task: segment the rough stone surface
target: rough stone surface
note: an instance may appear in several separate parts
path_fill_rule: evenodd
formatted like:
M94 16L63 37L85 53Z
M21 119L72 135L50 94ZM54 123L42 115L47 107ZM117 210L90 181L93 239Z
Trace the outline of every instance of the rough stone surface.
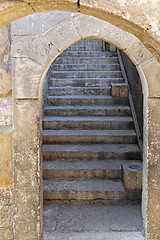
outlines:
M148 82L149 93L149 97L160 97L160 90L159 92L160 86L160 63L159 63L154 59L150 61L145 63L145 64L141 66L142 69Z
M25 64L23 61L34 61L34 64L40 65L39 68L41 67L43 71L45 67L48 65L52 58L58 54L58 50L55 44L53 43L52 43L51 39L48 39L44 36L13 36L12 39L13 43L12 44L12 62L13 66L17 64L19 65L22 64L21 68L25 67L25 71L26 71ZM21 61L17 63L17 62L20 58ZM36 67L33 65L34 69ZM32 64L31 64L30 68L29 69L31 68Z
M12 240L13 238L13 228L12 224L13 218L13 208L12 203L13 205L12 198L12 187L11 185L7 187L2 186L4 187L2 188L1 186L0 191L0 238L6 240Z
M47 33L46 34L46 38L50 40L51 44L55 44L59 51L62 51L70 45L77 41L79 41L81 38L77 30L75 25L74 24L74 19L76 16L75 17L67 20L62 23L60 23L57 27L52 29ZM65 38L65 42L64 40Z
M0 113L0 126L2 126L11 125L12 123L12 97L10 96L11 97L4 98L0 98L0 106L1 104Z
M127 98L128 96L128 85L126 84L112 84L111 87L111 91L112 97L119 98Z
M54 235L51 233L46 233L45 231L44 235L43 240L92 240L90 239L99 240L114 240L112 239L121 240L144 240L144 239L143 235L139 232L108 232L94 233L96 232L90 233L83 232L77 233L55 233Z
M0 187L4 187L9 185L13 183L13 176L12 159L12 128L9 133L5 133L4 131L5 130L0 128L0 156L1 154L0 163L0 167L1 165L0 172Z
M90 16L82 15L82 14L75 17L75 25L81 37L83 38L87 36L100 38L107 41L107 42L114 43L117 47L121 49L125 49L130 46L130 45L133 40L133 35L126 32L120 29L105 21ZM84 27L85 25L85 29Z
M17 100L14 104L14 122L13 147L14 151L13 155L14 163L14 191L15 213L14 217L15 227L15 239L39 239L41 231L40 227L41 217L41 203L42 199L41 192L41 173L40 150L41 143L40 140L40 135L39 128L40 124L38 104L38 100ZM27 117L23 117L27 114Z
M131 163L131 164L122 165L123 182L124 188L127 190L133 190L140 189L138 190L142 189L142 164L138 164L138 166L136 163L134 164ZM141 168L136 170L133 169L130 169L129 166L134 166L136 165Z
M129 52L131 53L130 56L129 56L132 61L137 65L139 65L144 62L148 61L153 58L153 57L150 51L144 46L140 40L134 39L132 43L131 43L129 47L126 46L126 50L123 51L125 52Z
M147 235L148 239L160 239L160 223L159 219L160 213L160 201L159 203L160 195L159 187L160 185L160 180L159 176L160 172L160 161L159 163L160 155L160 132L159 128L160 122L160 118L157 116L160 116L160 99L152 98L150 99L149 100L149 116L148 123L149 131L148 152L148 173L147 177L148 183L148 187L147 191L148 193L148 200L147 198L148 206L148 213L147 219L148 217Z
M74 205L44 205L44 223L43 221L44 229L44 240L48 239L46 235L52 233L52 236L62 237L60 233L66 233L64 234L70 233L69 237L71 237L74 232L84 232L85 236L91 232L97 233L101 234L113 231L114 232L127 232L125 231L139 232L139 235L142 229L142 220L140 206L138 205L115 206L111 205L100 205L94 204L96 205L78 205L80 206ZM64 235L63 238L67 239Z
M11 32L12 36L21 35L21 36L34 35L41 35L45 33L49 30L54 27L61 22L75 15L76 13L67 12L57 11L52 11L50 12L45 12L32 14L20 19L21 20L17 20L11 23ZM24 26L25 24L25 28Z
M27 58L16 58L12 61L14 61L13 78L14 98L37 98L39 93L38 91L39 89L39 83L41 75L42 75L43 71L42 65L31 59Z
M0 233L1 239L8 240L14 240L13 228L11 227L9 228L0 228Z

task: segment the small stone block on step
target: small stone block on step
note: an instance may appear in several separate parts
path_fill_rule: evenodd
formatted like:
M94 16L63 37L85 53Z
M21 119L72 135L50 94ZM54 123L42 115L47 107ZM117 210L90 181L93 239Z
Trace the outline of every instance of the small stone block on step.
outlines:
M122 167L122 169L123 183L125 190L141 190L142 188L142 163L136 163L132 162L134 163L130 163L126 165L123 164Z
M127 98L128 96L128 85L124 83L119 83L121 84L111 84L111 93L112 97L117 98Z
M120 97L125 98L129 97L128 96L128 85L126 84L121 84L120 91Z

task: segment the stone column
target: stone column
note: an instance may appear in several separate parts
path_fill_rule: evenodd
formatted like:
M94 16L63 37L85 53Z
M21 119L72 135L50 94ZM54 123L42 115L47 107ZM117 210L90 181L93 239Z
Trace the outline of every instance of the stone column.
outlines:
M147 106L145 106L144 110L149 109L146 113L146 118L144 118L144 126L148 130L144 131L147 135L143 138L148 140L144 143L146 151L144 153L144 162L143 167L144 165L143 176L144 179L143 184L144 184L143 189L143 207L142 205L143 213L143 217L145 218L144 225L146 233L146 240L156 240L160 239L160 64L154 59L153 59L141 65L143 70L146 78L148 82L149 93ZM147 119L147 114L148 116L148 122Z

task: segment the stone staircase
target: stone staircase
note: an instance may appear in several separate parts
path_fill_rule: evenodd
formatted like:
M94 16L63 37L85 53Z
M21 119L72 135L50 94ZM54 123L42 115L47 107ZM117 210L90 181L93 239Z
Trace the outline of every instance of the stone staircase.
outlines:
M134 166L141 165L141 158L136 135L128 97L112 97L112 84L120 84L124 83L118 57L117 52L102 52L102 41L94 39L86 39L73 45L63 52L54 62L49 83L48 94L44 111L43 126L43 173L44 203L50 202L59 204L72 203L78 204L89 203L122 204L139 201L141 197L141 191L135 188L127 189L124 188L123 167L132 164L134 173ZM131 173L131 179L128 180L132 182L133 176Z

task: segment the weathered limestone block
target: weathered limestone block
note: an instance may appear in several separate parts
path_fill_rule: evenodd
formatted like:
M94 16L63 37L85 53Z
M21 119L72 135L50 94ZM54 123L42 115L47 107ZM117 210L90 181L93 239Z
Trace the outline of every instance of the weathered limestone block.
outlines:
M2 53L6 52L10 51L10 29L9 25L7 25L1 28L0 29L0 54L4 54Z
M140 163L138 165L135 163L130 163L132 164L122 165L123 184L125 189L128 190L141 190L142 188L142 167ZM137 170L136 168L137 166Z
M0 127L0 164L0 187L5 187L12 184L13 182L13 176L12 159L12 127Z
M149 51L142 43L141 41L134 37L133 42L127 47L126 45L126 49L124 49L125 54L126 52L130 52L130 56L129 54L130 59L134 62L135 65L139 65L144 62L148 61L153 58L152 54Z
M147 62L141 66L142 69L147 80L148 84L149 93L149 97L160 97L160 89L159 91L160 87L160 63L159 63L154 59L150 60L152 61Z
M124 83L119 83L121 84L111 84L111 93L112 97L117 98L127 98L128 96L128 85Z
M74 17L72 18L67 20L62 23L61 23L56 27L52 29L48 32L45 35L45 36L50 42L50 44L52 44L56 46L59 51L63 51L63 50L71 45L75 42L81 40L81 38L78 32L74 23Z
M13 227L9 227L11 228L0 228L0 235L1 239L6 240L13 240L14 239L13 232Z
M0 107L1 105L0 110L0 126L2 126L11 125L12 123L12 97L11 96L4 98L0 98Z
M13 186L11 185L7 186L7 184L5 188L5 186L1 186L0 191L0 206L11 206L13 202L13 194L12 190Z
M80 35L80 36L84 38L88 36L100 38L107 41L107 42L114 43L118 48L123 49L130 45L133 40L134 36L118 28L107 22L91 16L87 16L82 14L77 16L76 16L74 20L76 27ZM85 29L84 27L85 25Z
M11 73L10 64L10 54L11 46L10 41L11 43L10 36L10 27L11 26L7 25L0 29L0 97L5 96L10 94L11 90L11 78L10 71Z
M42 198L42 190L41 179L42 163L40 157L41 150L40 148L41 144L40 123L39 103L38 100L15 100L14 107L14 121L13 144L13 157L15 169L14 176L14 193L15 213L14 217L15 225L15 239L22 239L26 240L33 239L40 239L41 229L40 221L42 223L41 214L42 208L41 204Z
M0 68L0 95L1 97L5 96L4 97L10 94L11 94L11 86L12 88L11 83L11 75L7 73L4 69Z
M12 192L12 185L11 185L7 187L0 188L0 239L7 240L12 240L13 238L13 224L12 226L13 220L13 208L12 203L13 205Z
M17 35L21 36L21 35L25 36L30 35L41 35L48 31L52 28L56 26L56 25L70 17L75 14L70 12L54 11L55 12L51 11L52 12L47 12L35 13L31 15L29 15L23 18L17 20L11 23L11 35L13 36Z
M14 66L13 73L13 82L14 94L14 98L37 98L38 96L39 84L40 78L43 72L44 68L42 65L31 59L27 58L16 58L11 60Z
M159 189L160 185L160 135L160 117L159 119L160 113L160 99L154 98L150 98L148 104L148 117L149 115L148 124L148 130L149 134L148 143L148 166L147 179L148 185L146 190L148 195L147 204L147 236L149 240L152 239L160 239L160 220L159 222L160 216L160 193Z
M31 72L34 71L35 65L36 64L43 65L44 68L57 53L58 55L58 50L56 46L52 43L50 39L45 38L45 36L16 36L12 37L12 62L14 67L15 62L18 61L20 61L24 68L26 64L21 62L20 59L20 58L24 58L24 61L34 61L33 67L33 71L31 68L32 66L32 64L31 63L29 69L28 69L26 68L27 75L31 70ZM19 60L18 59L16 58L19 58Z

